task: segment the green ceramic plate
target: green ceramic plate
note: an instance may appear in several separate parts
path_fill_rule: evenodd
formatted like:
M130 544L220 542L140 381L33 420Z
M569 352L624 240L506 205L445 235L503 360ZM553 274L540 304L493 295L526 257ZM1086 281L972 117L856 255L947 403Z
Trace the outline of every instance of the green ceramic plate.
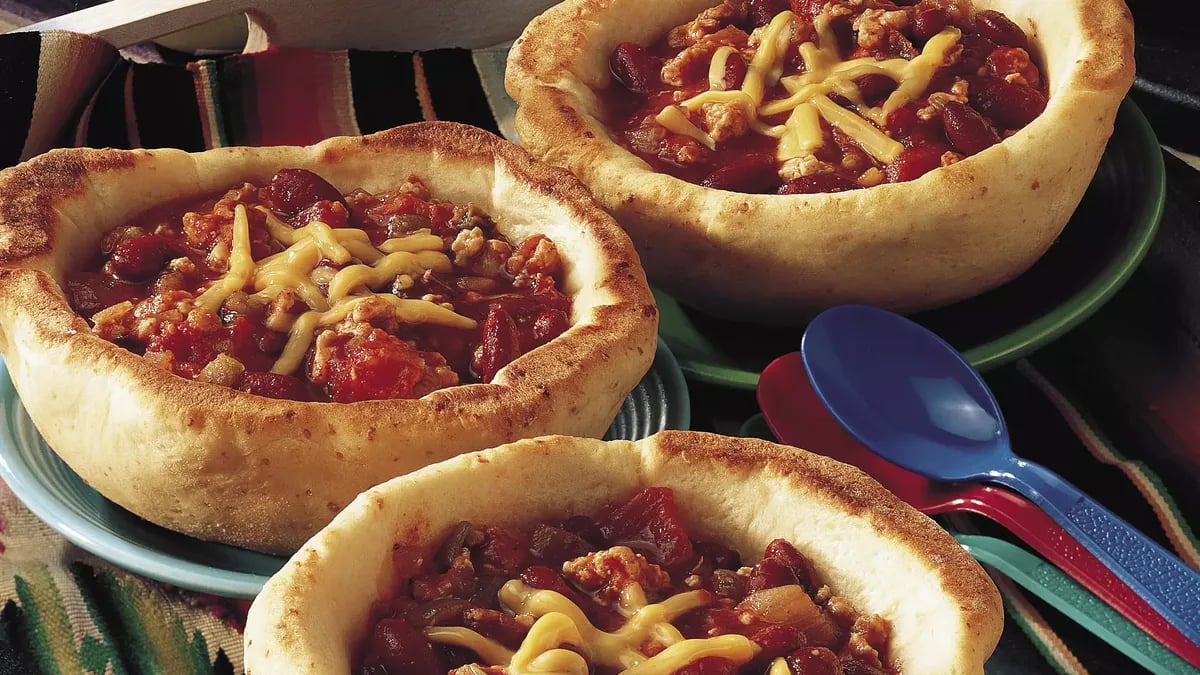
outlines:
M225 545L201 541L148 523L102 497L87 485L47 446L34 427L14 389L6 367L0 361L0 477L35 515L80 547L122 568L181 587L233 597L253 598L267 580L287 559ZM605 438L635 440L667 428L688 430L690 423L690 400L685 380L671 352L661 341L651 369L626 400Z
M1130 100L1120 107L1113 134L1095 176L1080 205L1056 243L1029 271L1007 284L969 300L912 317L956 346L978 370L985 370L1013 361L1056 339L1098 310L1127 280L1147 252L1162 215L1165 198L1164 165L1158 141L1147 120ZM711 318L685 308L668 296L658 293L661 333L688 376L706 382L743 389L755 388L760 370L774 358L799 348L803 328L786 328L734 323Z

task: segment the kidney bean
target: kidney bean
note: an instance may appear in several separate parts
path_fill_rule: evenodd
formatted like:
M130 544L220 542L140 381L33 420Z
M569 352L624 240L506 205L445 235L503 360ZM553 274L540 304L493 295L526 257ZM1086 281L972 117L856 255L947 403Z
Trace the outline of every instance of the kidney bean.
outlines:
M920 41L926 41L941 31L949 22L949 17L945 10L935 7L928 7L916 11L912 19L912 35Z
M1022 80L1014 83L1037 88L1040 82L1039 72L1026 51L1020 48L998 47L987 58L985 64L988 71L996 78L1011 81L1005 76L1018 75Z
M984 37L974 34L962 35L960 42L962 50L954 64L948 67L949 73L963 75L975 75L984 65L987 58L996 47L995 43Z
M167 248L158 236L152 235L144 235L123 240L116 245L109 259L104 266L104 271L117 279L134 282L145 281L159 272L168 254Z
M783 562L773 558L764 558L752 568L748 581L747 588L748 593L753 593L758 590L798 584L798 580L793 570Z
M854 181L838 173L825 173L801 177L789 181L779 188L777 193L782 195L799 194L832 193L855 189L859 187Z
M892 183L903 182L915 179L941 166L941 156L951 148L947 145L940 142L916 146L905 150L891 163L884 167L884 173L887 181Z
M819 586L819 580L812 562L788 541L780 538L770 542L764 551L764 558L773 558L786 565L795 573L799 582L805 589L810 594L815 592Z
M855 79L854 83L858 88L865 103L869 106L875 106L881 104L896 88L896 82L888 76L880 74L870 74Z
M745 598L747 579L731 570L725 569L715 569L711 578L712 591L716 596L724 598L731 598L738 602Z
M999 136L982 116L972 108L956 101L948 101L943 112L943 123L946 135L956 149L966 155L973 155L999 142Z
M726 62L724 80L725 90L730 91L739 89L742 85L748 70L745 61L739 53L734 53L729 56Z
M789 3L785 0L750 0L748 10L748 16L751 22L753 28L755 28L766 25L778 14L783 11L789 9Z
M783 657L798 649L807 645L808 640L800 625L768 625L757 627L747 636L763 650L748 664L752 670L755 665L765 671L775 658Z
M564 332L569 326L569 320L566 313L561 310L550 308L541 312L533 322L532 329L530 334L531 342L531 347L541 346Z
M936 35L950 22L950 16L940 7L926 7L913 13L912 20L912 36L923 42Z
M498 304L492 304L484 322L481 344L479 348L476 370L482 382L487 383L493 379L496 373L514 359L520 350L518 329L511 315Z
M773 156L764 154L749 154L734 160L709 174L700 183L703 187L748 193L762 193L771 191L780 185L781 180L777 172L776 160Z
M422 633L401 619L386 618L377 623L368 641L363 667L368 668L374 666L383 666L383 673L407 673L413 675L438 675L446 672L446 668Z
M1027 37L1022 29L1015 23L1002 13L994 10L984 10L977 13L975 17L975 27L979 34L997 44L1002 45L1025 48L1028 44Z
M610 60L610 69L615 78L630 91L640 94L650 94L661 85L661 76L662 60L651 55L641 46L632 42L624 42L615 47Z
M273 176L266 190L266 199L273 210L288 215L292 215L319 201L341 202L342 206L346 206L341 193L322 177L308 170L292 168L281 170Z
M973 107L993 121L998 128L1011 129L1020 129L1037 117L1046 108L1046 97L1038 90L996 79L986 79L971 86L969 90L969 100Z

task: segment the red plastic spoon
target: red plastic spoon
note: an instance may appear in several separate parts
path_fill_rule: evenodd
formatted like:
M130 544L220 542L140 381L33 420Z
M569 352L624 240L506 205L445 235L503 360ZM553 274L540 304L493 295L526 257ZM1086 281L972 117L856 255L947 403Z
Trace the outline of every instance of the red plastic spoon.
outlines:
M1004 526L1143 630L1186 661L1200 669L1200 647L1184 636L1035 504L1015 492L975 482L947 483L935 482L891 463L861 445L845 431L828 412L811 387L800 352L780 356L763 370L757 389L758 402L773 433L784 443L817 451L866 471L902 499L927 514L939 514L958 511L979 514Z

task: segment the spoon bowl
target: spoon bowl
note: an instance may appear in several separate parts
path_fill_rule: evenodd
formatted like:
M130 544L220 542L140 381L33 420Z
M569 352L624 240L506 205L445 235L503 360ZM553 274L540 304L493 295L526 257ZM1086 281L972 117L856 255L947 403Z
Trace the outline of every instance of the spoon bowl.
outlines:
M758 402L775 440L821 453L864 470L903 500L929 515L957 512L969 512L989 519L1006 528L1127 618L1196 668L1200 670L1200 647L1186 637L1034 503L1013 491L973 481L950 483L935 481L896 465L873 453L850 436L831 416L811 386L800 352L792 352L776 359L763 370L757 389Z
M813 389L840 424L873 452L916 473L942 481L984 480L1008 486L1028 497L1195 643L1200 643L1200 574L1055 473L1035 463L1014 456L999 406L981 376L946 342L919 325L894 313L868 306L846 305L824 311L809 324L800 349Z
M944 480L963 480L980 477L999 461L1011 456L1006 426L995 398L976 371L966 364L950 345L917 324L890 313L870 307L849 305L828 310L812 322L803 337L802 351L806 368L817 392L836 419L867 447L888 460L910 470Z

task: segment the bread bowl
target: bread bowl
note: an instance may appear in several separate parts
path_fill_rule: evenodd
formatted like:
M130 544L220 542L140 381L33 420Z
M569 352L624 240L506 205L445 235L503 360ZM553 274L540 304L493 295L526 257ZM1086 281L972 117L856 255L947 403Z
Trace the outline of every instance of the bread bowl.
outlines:
M21 398L42 435L72 469L107 498L154 523L197 537L275 553L292 552L362 490L381 481L456 454L551 431L599 437L606 429L622 400L647 369L653 356L657 316L635 253L626 236L567 173L538 163L518 148L483 131L457 124L433 123L401 127L369 136L334 138L310 147L228 148L193 154L172 150L59 150L0 173L0 349ZM418 398L344 403L277 400L178 376L103 338L67 303L63 280L94 257L105 234L163 204L207 198L249 179L261 183L285 166L316 171L344 194L360 187L374 192L390 189L416 173L434 194L459 202L473 202L496 219L498 229L518 240L537 234L553 235L563 247L563 291L573 299L571 326L562 335L510 362L487 383L444 387Z
M932 308L974 295L1021 274L1052 244L1084 193L1113 127L1116 108L1133 80L1133 24L1121 0L1075 0L1059 3L977 0L971 11L999 10L1028 35L1028 51L1044 76L1048 98L1041 114L1003 141L908 182L814 194L757 195L706 187L660 172L625 147L608 124L606 102L615 85L608 57L624 41L646 46L718 3L707 0L676 0L652 4L623 0L566 0L530 23L510 54L506 86L519 105L515 124L523 144L539 157L575 172L631 235L653 282L685 303L720 316L762 322L799 322L807 312L843 302L864 302L903 312ZM854 5L856 11L889 3L833 3L829 6ZM922 0L918 8L968 5ZM793 8L829 3L792 2Z
M247 674L349 673L369 627L372 604L396 592L397 573L392 551L414 545L428 552L460 521L520 527L590 512L648 485L672 489L687 532L731 547L753 562L767 542L782 536L803 553L833 592L847 598L860 612L879 614L891 624L889 673L981 673L1003 626L999 593L982 569L949 535L857 469L814 454L765 442L690 432L663 432L637 442L607 442L560 437L527 440L442 462L368 490L303 547L265 587L250 610L245 637Z

